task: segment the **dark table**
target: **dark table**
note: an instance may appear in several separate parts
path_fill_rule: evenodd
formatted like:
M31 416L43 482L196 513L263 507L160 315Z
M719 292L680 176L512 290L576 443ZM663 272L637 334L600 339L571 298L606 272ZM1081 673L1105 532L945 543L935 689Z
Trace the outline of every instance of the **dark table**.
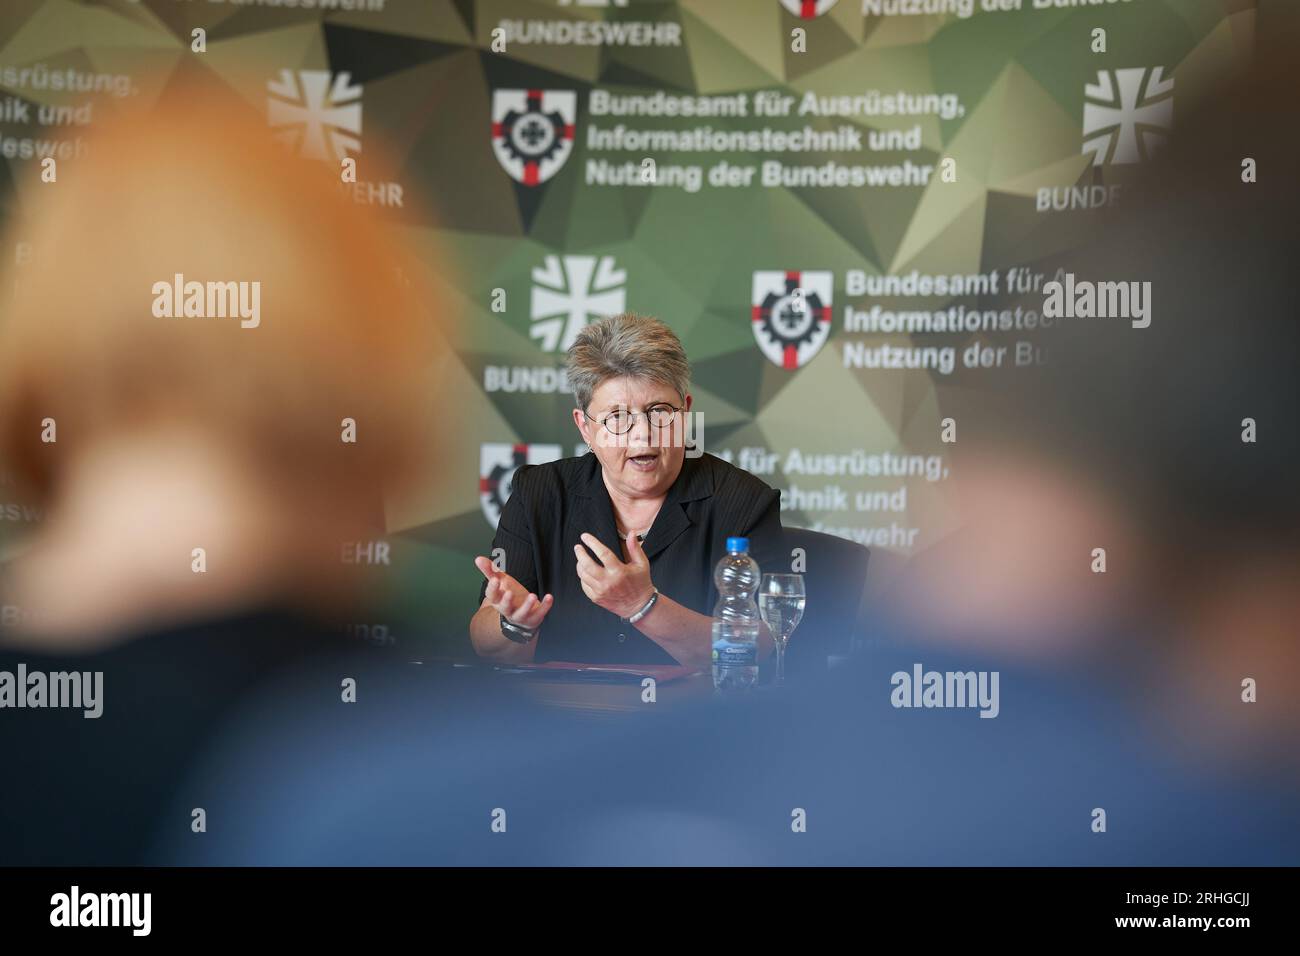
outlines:
M449 673L460 673L467 681L487 681L497 690L506 687L526 698L560 710L592 717L611 717L635 713L652 714L666 712L688 702L708 699L714 692L711 673L705 670L649 665L642 666L598 665L556 662L544 665L508 665L440 658L408 662L408 666L429 669L444 677ZM654 678L653 701L647 700L649 689L643 684L646 677Z

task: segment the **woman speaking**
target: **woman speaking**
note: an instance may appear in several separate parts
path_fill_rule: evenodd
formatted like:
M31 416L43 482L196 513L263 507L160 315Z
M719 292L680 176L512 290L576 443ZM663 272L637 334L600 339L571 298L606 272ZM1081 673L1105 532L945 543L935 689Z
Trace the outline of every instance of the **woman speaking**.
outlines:
M575 396L574 423L591 450L587 455L518 468L492 544L498 563L481 556L474 561L485 579L469 631L478 655L511 663L554 660L602 663L675 663L703 668L711 661L711 612L718 596L711 577L729 536L748 536L751 553L763 570L785 570L790 558L783 545L779 493L754 476L710 454L686 454L685 423L692 404L689 363L676 333L657 319L622 314L586 326L569 350L567 372ZM760 655L771 650L771 637L761 629Z

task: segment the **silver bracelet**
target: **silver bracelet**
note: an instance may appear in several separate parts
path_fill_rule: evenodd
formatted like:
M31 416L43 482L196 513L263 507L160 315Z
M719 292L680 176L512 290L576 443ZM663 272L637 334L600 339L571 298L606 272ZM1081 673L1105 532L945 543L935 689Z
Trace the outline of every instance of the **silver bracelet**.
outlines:
M516 643L525 644L530 642L536 637L538 628L527 628L509 621L503 615L499 615L501 632L508 639Z
M634 624L646 616L658 600L659 594L657 587L654 587L650 597L644 605L636 612L625 620L629 623Z

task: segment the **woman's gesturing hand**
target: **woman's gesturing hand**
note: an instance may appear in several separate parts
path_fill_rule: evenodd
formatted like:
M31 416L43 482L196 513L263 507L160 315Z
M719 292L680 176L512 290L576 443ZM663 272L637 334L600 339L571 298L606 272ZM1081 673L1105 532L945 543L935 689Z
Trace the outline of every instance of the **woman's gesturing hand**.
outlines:
M645 605L653 591L649 562L635 533L629 533L627 540L628 563L621 561L617 555L592 534L586 533L581 535L582 544L575 545L578 575L584 592L597 605L623 618L629 618ZM585 549L590 548L594 558Z
M541 599L526 589L515 579L504 571L498 571L488 558L479 556L474 559L476 566L488 581L485 596L491 607L513 624L530 629L539 627L554 603L553 595L547 594Z

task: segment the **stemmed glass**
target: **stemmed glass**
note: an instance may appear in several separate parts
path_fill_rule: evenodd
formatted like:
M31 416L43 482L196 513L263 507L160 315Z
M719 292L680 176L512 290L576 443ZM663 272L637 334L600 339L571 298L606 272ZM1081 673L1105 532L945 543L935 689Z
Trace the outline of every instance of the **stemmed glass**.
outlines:
M776 645L776 670L773 686L782 686L785 678L784 668L785 652L788 640L802 618L806 601L803 575L799 574L781 573L766 573L762 575L758 596L760 614L767 625Z

